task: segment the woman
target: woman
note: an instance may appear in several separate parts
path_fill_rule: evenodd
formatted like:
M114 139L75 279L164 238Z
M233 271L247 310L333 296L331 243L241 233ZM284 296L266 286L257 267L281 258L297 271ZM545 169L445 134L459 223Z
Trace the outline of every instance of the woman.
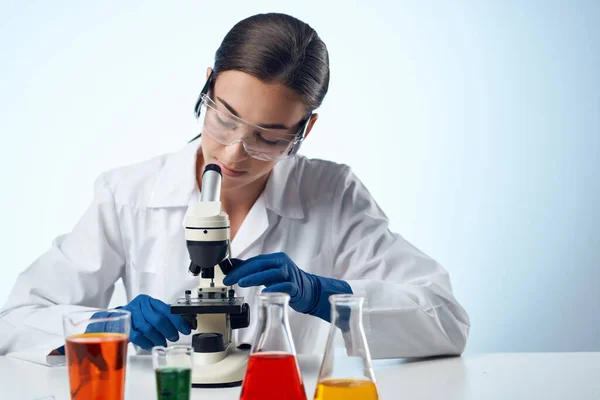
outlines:
M298 353L317 352L329 319L328 296L337 293L354 293L366 297L364 325L373 358L426 356L463 353L470 324L466 313L453 296L448 274L441 266L388 229L388 220L359 180L347 166L296 155L301 143L310 135L319 115L315 114L328 89L329 69L327 48L312 28L295 18L280 14L255 15L234 25L216 53L214 68L207 71L207 82L196 109L204 118L203 134L180 151L102 174L95 184L95 200L71 233L56 239L52 247L21 274L0 317L4 339L0 343L1 353L37 346L44 354L63 345L61 314L85 307L107 307L118 279L123 279L129 303L123 306L133 314L131 341L145 350L190 334L190 327L181 316L169 314L169 305L187 289L196 289L199 280L187 274L188 257L183 225L188 208L198 201L202 169L209 163L218 163L223 173L221 199L224 210L230 216L232 256L240 260L234 271L227 276L224 284L235 285L236 293L254 306L254 296L262 290L289 292L291 299L290 323ZM251 343L256 321L251 318L250 327L236 331L238 343Z

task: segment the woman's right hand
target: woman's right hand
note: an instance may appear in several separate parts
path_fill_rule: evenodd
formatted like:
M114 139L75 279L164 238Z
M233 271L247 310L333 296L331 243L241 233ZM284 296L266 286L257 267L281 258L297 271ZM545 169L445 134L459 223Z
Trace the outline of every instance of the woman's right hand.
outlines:
M129 341L145 350L149 350L155 346L167 346L166 340L173 342L179 340L179 332L186 335L191 333L191 328L181 315L171 314L169 305L159 300L144 294L139 295L126 305L116 308L129 311L131 314L131 323ZM91 323L86 330L86 333L99 332L112 332L111 327L105 322ZM111 318L111 312L96 312L92 318ZM120 331L120 327L115 326L115 331Z
M179 332L187 335L191 333L191 328L181 315L171 314L169 305L159 300L144 294L139 295L126 305L120 308L131 312L131 320L130 341L143 349L148 350L155 346L167 346L166 339L172 342L179 340Z

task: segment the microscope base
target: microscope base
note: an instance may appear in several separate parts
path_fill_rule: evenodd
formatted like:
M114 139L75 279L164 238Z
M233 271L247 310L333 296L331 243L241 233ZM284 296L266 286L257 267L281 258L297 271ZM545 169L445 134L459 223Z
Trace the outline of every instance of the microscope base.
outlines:
M249 350L242 350L230 345L224 358L214 363L200 365L196 360L203 358L194 355L194 365L192 371L192 386L203 388L219 388L240 386L244 378L246 370L249 354Z

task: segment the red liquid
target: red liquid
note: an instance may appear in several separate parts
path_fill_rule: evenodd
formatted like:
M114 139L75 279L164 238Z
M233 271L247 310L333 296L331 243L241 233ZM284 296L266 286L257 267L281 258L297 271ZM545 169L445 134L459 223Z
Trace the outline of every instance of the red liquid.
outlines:
M306 400L305 391L294 355L282 353L256 353L250 355L246 373L243 383L240 400Z

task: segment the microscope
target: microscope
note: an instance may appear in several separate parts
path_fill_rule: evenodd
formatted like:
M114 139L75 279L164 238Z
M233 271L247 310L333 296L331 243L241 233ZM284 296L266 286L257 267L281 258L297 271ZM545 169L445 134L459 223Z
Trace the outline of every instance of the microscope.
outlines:
M201 199L197 204L193 205L186 219L185 235L187 247L191 261L188 271L194 276L200 276L200 284L194 296L189 290L171 306L171 313L182 315L196 332L192 337L193 356L192 383L193 387L225 387L240 386L244 377L250 349L242 344L239 348L232 338L232 330L249 327L249 307L242 297L236 297L234 288L223 286L223 279L233 268L230 258L230 230L229 217L221 208L220 196L222 176L220 167L215 164L207 164L202 175Z

